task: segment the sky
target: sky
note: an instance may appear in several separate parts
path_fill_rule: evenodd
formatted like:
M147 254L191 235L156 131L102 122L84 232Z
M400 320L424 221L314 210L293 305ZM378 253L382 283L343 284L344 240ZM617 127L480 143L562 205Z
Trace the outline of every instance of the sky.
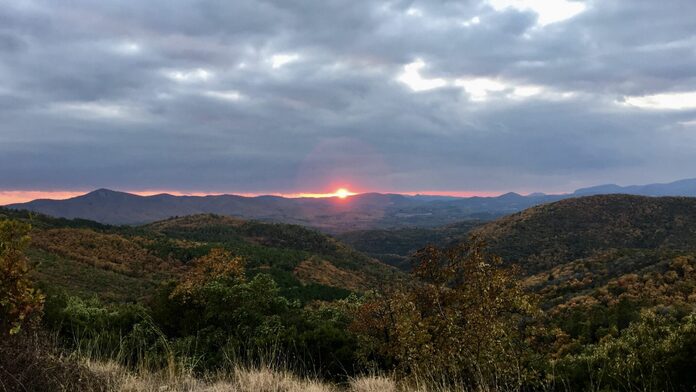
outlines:
M0 0L0 201L16 201L48 195L66 197L101 187L138 192L273 194L327 193L340 187L356 191L467 194L491 194L507 192L564 192L600 183L639 184L696 177L696 2L692 0L426 0L422 1L328 0L221 0L217 1L139 0Z

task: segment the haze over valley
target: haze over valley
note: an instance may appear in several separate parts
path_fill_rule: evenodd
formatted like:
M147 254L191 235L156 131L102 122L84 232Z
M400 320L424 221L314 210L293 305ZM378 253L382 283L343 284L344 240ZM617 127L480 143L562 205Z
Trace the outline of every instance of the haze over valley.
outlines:
M100 189L81 196L65 200L39 200L6 206L15 209L25 209L57 217L87 219L109 224L143 224L172 217L208 213L274 222L305 225L331 233L336 233L357 230L414 227L432 227L455 223L465 220L489 220L537 205L567 198L599 194L610 194L619 193L649 196L696 196L696 178L663 184L635 185L631 186L605 185L580 189L570 194L548 195L540 193L525 195L510 192L499 196L467 197L387 194L373 193L357 194L347 191L315 197L288 198L277 196L264 196L248 197L233 195L187 196L175 196L168 194L142 196L105 189Z

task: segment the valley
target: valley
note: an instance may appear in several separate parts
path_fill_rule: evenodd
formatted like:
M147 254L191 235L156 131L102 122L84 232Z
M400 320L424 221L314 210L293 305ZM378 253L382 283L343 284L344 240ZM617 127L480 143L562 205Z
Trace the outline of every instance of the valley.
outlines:
M174 217L139 225L111 225L83 219L68 219L12 209L0 209L0 220L31 224L28 258L31 278L46 295L44 326L65 338L65 346L82 350L83 345L97 345L102 350L124 350L120 335L131 336L153 321L151 333L163 334L173 355L185 360L193 349L200 358L197 371L210 371L225 363L221 356L226 350L215 336L226 336L233 350L255 350L261 347L279 347L303 360L331 354L319 367L323 378L345 378L345 365L360 369L368 358L397 361L399 347L420 350L418 342L383 340L378 330L399 332L401 317L410 327L445 328L438 316L426 308L413 312L438 286L444 297L468 290L465 282L483 272L477 284L496 285L495 296L509 291L524 307L513 306L505 317L491 313L485 300L480 311L504 329L509 317L525 325L525 365L536 372L528 382L536 388L542 376L586 390L586 379L598 376L595 366L608 366L618 352L647 355L648 362L685 356L696 344L685 331L690 331L696 298L696 197L651 197L616 194L569 198L532 207L494 220L469 219L447 225L347 231L332 235L299 225L265 222L206 213ZM662 384L667 376L684 386L693 381L681 362L656 373L648 381ZM650 364L640 361L634 364L614 364L605 385L618 386L623 372L640 372ZM469 271L440 287L428 280L454 273L457 263L475 262ZM634 333L647 333L660 350L647 351L629 345ZM413 365L430 357L422 353L413 357ZM307 369L295 362L289 369L302 373ZM470 339L486 339L478 327ZM555 366L555 376L545 376L548 366ZM251 333L256 343L238 340ZM660 339L680 339L680 347ZM142 341L150 351L159 343ZM362 357L367 348L373 357ZM71 343L79 334L80 344Z

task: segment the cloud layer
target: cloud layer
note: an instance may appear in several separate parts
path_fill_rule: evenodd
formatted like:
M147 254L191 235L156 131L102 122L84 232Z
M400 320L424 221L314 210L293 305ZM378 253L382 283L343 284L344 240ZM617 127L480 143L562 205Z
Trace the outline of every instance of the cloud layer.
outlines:
M206 1L24 0L4 3L0 15L0 190L68 190L107 187L131 190L172 189L187 192L322 192L338 186L383 191L453 190L508 191L559 191L602 182L641 183L696 176L696 2L689 0L598 0L338 1L264 0Z

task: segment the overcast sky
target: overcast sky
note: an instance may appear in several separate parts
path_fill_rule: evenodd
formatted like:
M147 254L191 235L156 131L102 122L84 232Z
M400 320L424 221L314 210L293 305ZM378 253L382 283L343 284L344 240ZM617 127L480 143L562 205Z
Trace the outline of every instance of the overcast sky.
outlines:
M0 191L77 191L105 187L132 191L163 190L186 192L288 193L327 191L341 185L360 191L558 192L601 183L637 184L696 177L696 1L690 0L470 0L387 1L365 0L223 0L217 1L127 0L0 0Z

